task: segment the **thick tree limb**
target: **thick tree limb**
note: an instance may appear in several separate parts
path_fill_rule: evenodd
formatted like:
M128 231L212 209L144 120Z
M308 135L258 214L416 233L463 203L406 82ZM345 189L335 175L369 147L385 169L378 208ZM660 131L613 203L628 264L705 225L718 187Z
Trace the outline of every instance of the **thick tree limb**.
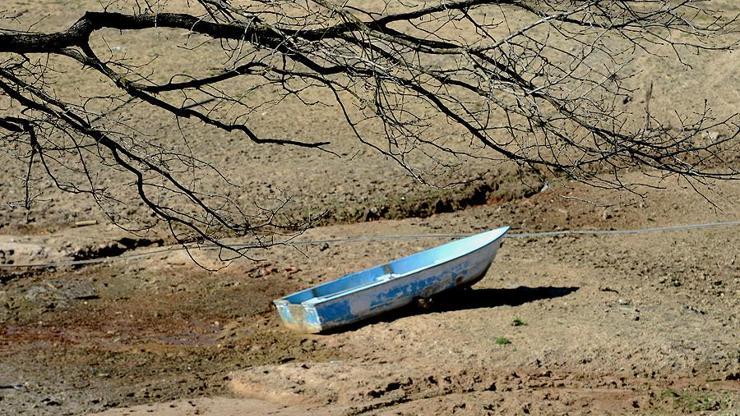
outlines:
M274 214L260 222L228 198L199 191L172 172L172 163L192 171L210 166L192 155L174 152L142 138L135 120L108 124L110 115L134 105L143 105L175 120L194 119L213 129L240 133L256 144L276 144L331 151L328 140L264 136L250 124L253 113L289 98L308 107L320 103L326 111L338 111L346 127L356 138L404 166L416 179L427 180L414 161L418 154L445 168L476 158L513 161L539 170L613 188L626 188L619 175L626 169L647 169L696 181L740 179L734 159L740 130L739 114L728 114L715 119L707 107L690 117L678 115L672 124L652 114L633 116L625 107L634 91L623 83L626 69L640 53L657 55L661 48L674 51L680 62L683 46L709 50L732 49L735 39L714 41L712 36L725 34L738 17L714 13L689 0L552 2L463 0L403 6L389 13L336 4L332 1L235 3L203 0L192 4L189 13L152 12L151 8L132 14L110 11L88 11L67 29L52 33L23 32L0 28L0 89L8 102L0 119L0 144L29 145L27 184L34 164L38 162L61 190L92 193L99 201L121 202L95 184L91 160L126 173L140 200L170 227L184 227L197 239L211 239L215 228L242 235L273 224ZM184 66L176 73L163 73L154 65L133 65L95 50L97 35L106 28L124 32L169 28L209 39L199 46L225 54L229 63L205 74ZM101 75L117 92L105 98L116 104L105 110L92 110L91 99L58 99L47 81L48 54L70 58ZM55 167L63 167L83 180L61 180ZM272 97L255 100L247 91L272 90ZM168 202L168 198L187 201L192 211ZM305 91L323 98L310 102Z

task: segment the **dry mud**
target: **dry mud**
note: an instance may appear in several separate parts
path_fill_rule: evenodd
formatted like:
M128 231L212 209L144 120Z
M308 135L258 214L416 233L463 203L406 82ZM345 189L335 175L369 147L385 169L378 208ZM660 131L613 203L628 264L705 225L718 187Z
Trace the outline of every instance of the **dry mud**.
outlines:
M0 266L42 262L58 264L48 269L0 268L0 414L56 415L61 414L359 415L518 414L703 414L732 415L740 413L740 307L740 227L727 227L621 236L572 236L507 240L491 270L470 292L438 297L425 309L411 308L329 335L301 335L282 328L270 303L287 293L444 242L440 238L405 239L283 246L251 253L261 261L238 260L215 272L198 267L183 251L162 251L167 235L134 236L109 225L92 201L59 192L43 180L34 184L39 197L30 212L22 208L18 174L0 178ZM647 199L557 181L545 187L542 180L512 168L479 161L462 167L452 180L480 179L461 189L434 189L416 183L400 168L336 129L340 121L331 112L274 112L257 121L261 133L319 138L331 132L335 156L308 150L257 146L235 136L187 123L182 133L161 115L134 108L131 116L144 120L148 132L174 144L184 140L241 186L233 197L245 202L292 196L291 215L306 217L327 211L323 227L309 229L300 239L320 240L346 237L474 232L510 224L513 232L572 229L625 229L740 219L740 184L719 183L709 195L715 207L674 177L660 181L629 173L625 178L664 189L643 188ZM654 82L654 107L667 111L699 108L705 96L720 111L738 109L739 64L736 53L689 57L692 68L645 59L633 80L640 87ZM47 15L37 26L47 31L70 25L92 2L11 2L31 15ZM139 40L107 34L114 47L124 50L141 41L148 52L173 39L162 33ZM82 73L70 70L58 85L84 96L98 92ZM156 254L77 267L58 265L69 260L148 253ZM192 254L205 265L218 266L212 251ZM0 154L6 173L23 169ZM140 204L129 207L131 217L149 216ZM730 14L739 11L734 1L716 2ZM163 69L177 69L182 60L159 60ZM126 181L113 175L102 182L115 187ZM91 220L99 224L74 229L75 222Z
M574 236L507 240L490 272L469 292L436 298L427 309L409 308L334 334L307 336L282 329L269 301L294 290L436 244L440 239L371 241L277 247L259 254L263 262L239 261L216 273L197 268L183 252L165 252L141 259L26 275L6 281L0 293L0 354L2 407L23 414L81 414L100 411L119 414L358 414L737 414L740 397L737 299L740 292L737 227L619 236ZM622 200L620 207L606 210L579 201L585 197L595 200L613 198L611 194L568 183L525 199L424 218L326 227L309 230L301 239L321 239L368 235L470 232L507 223L521 229L596 228L631 228L740 218L736 203L740 190L737 184L723 184L718 204L722 210L713 210L694 192L671 183L669 192L656 192L645 202Z
M430 180L439 186L473 181L464 187L436 188L420 185L400 166L356 139L336 106L305 106L296 100L287 99L280 106L254 114L249 119L250 126L263 137L289 137L310 140L331 140L330 153L287 146L258 145L237 134L210 128L190 120L175 120L164 112L142 105L135 105L127 109L122 118L135 120L140 140L197 157L216 167L234 186L225 184L215 172L203 168L195 174L185 171L177 173L179 178L203 191L223 193L242 204L243 208L282 206L285 217L294 221L313 220L314 225L357 222L381 218L396 219L451 211L491 201L502 201L531 195L543 188L542 180L501 161L501 157L478 149L480 155L496 159L442 160L446 163L461 163L455 170L447 171L426 158L409 157L412 164L431 175ZM632 67L627 86L635 89L630 102L635 107L618 110L639 112L644 108L645 88L653 84L651 107L654 113L674 118L674 112L693 114L707 102L717 117L728 116L737 111L740 94L733 86L740 84L740 73L737 53L687 53L682 64L671 57L672 50L664 50L665 59L648 56L638 58ZM0 234L41 233L65 229L80 221L96 220L104 224L109 221L91 197L60 192L41 170L34 172L31 192L34 202L30 210L24 209L23 176L12 172L25 172L27 160L17 160L7 153L0 153L0 162L7 173L0 181ZM95 35L92 43L111 57L128 59L131 64L153 63L152 67L163 80L187 69L208 75L227 62L218 48L182 48L185 36L179 31L152 30L143 32L104 31ZM4 8L21 13L21 18L4 23L20 30L57 31L69 27L88 9L100 9L99 2L90 0L78 1L45 0L36 2L10 1ZM52 57L50 62L58 72L47 73L57 95L77 101L115 91L113 87L68 59ZM150 214L136 196L124 191L133 179L111 169L97 169L96 182L100 188L123 190L120 196L127 203L116 212L130 219L120 221L133 227L150 218ZM740 12L736 1L713 1L711 5L730 17ZM383 135L371 130L364 139L381 147L386 146ZM132 2L113 2L109 9L131 11ZM166 7L176 10L189 4L184 0L169 0ZM260 91L251 98L257 103L271 98L270 91ZM315 99L331 103L331 95L318 93ZM441 134L450 130L447 122L437 126ZM237 90L250 86L238 83L227 87ZM492 113L493 121L500 121L504 115ZM727 133L712 130L713 135ZM442 171L438 177L431 172Z

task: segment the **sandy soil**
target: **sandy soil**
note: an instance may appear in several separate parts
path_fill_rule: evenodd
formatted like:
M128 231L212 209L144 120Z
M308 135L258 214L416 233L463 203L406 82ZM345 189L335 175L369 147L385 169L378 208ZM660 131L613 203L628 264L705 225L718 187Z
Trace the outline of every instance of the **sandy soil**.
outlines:
M508 239L491 271L471 292L435 299L429 309L411 308L336 334L306 336L282 329L269 301L294 290L439 243L438 239L378 241L274 248L264 254L262 263L238 262L216 273L195 267L182 252L159 254L147 259L35 274L12 279L3 285L0 357L3 408L26 414L78 414L114 408L108 414L157 411L190 414L296 414L307 411L313 414L619 414L737 414L740 395L738 352L739 235L734 227L628 236ZM672 185L669 193L657 193L644 205L626 203L608 213L571 198L610 196L579 185L564 184L530 198L421 219L376 222L313 229L300 238L311 239L364 235L469 232L502 224L528 228L532 221L544 229L583 227L609 229L739 218L740 186L724 184L722 211L713 211L693 191Z
M249 119L249 125L264 137L290 137L311 140L330 139L333 154L307 149L255 144L236 133L228 133L188 120L176 121L163 112L141 105L132 106L120 117L138 120L137 129L143 141L151 141L166 148L193 154L217 167L235 186L227 185L213 172L206 170L193 174L182 172L178 177L206 192L221 192L240 202L247 211L255 204L265 207L282 206L286 216L302 220L324 215L318 224L346 223L378 218L394 219L450 211L491 199L505 200L530 195L543 187L542 181L509 165L482 159L467 160L457 169L430 178L438 184L479 180L463 188L440 189L418 184L399 165L358 142L344 121L337 107L305 106L289 99L274 108L254 113ZM640 111L644 108L645 88L653 82L652 110L655 114L670 115L677 111L688 114L703 106L705 97L716 115L729 115L736 111L740 92L728 86L739 85L740 76L737 53L696 54L687 53L684 65L670 58L641 57L634 64L628 86L634 89L628 110ZM67 228L82 220L108 221L93 200L82 195L70 195L57 190L40 169L34 175L32 195L36 198L30 211L23 208L23 175L6 175L0 183L0 198L4 203L0 215L0 233L15 234L20 232L41 233ZM151 68L162 80L186 70L205 74L212 73L225 63L217 41L192 51L182 48L183 36L178 31L155 30L143 33L106 31L96 35L93 41L99 50L133 64L153 63ZM10 2L8 8L25 12L19 20L5 23L15 28L53 31L68 27L86 10L100 8L99 2L90 0L69 3L59 0L44 0L36 2ZM51 63L60 72L47 74L55 86L55 93L76 100L115 91L110 85L69 60L52 57ZM127 203L118 212L129 217L131 223L136 224L151 216L133 194L122 191L132 178L110 169L100 169L95 179L99 187L122 190L121 199ZM0 162L8 172L25 172L26 163L0 152ZM713 1L714 6L729 16L739 13L736 1ZM425 158L412 158L412 163L422 170L431 171L435 165ZM366 140L382 145L384 138L376 131L366 131ZM258 90L252 98L257 103L271 98L271 90ZM174 10L186 4L185 0L169 0L166 7ZM115 2L110 10L129 10L130 2ZM318 93L310 98L331 104L331 97ZM234 90L247 89L247 81L227 85ZM448 133L449 123L443 122L437 128ZM481 155L501 158L481 150ZM494 122L504 115L492 114ZM658 51L668 57L673 51Z
M215 272L198 267L183 251L163 251L166 234L134 236L110 225L91 201L56 191L45 180L35 183L40 196L29 212L19 206L18 174L0 179L0 266L137 254L143 257L78 267L58 266L46 269L0 268L0 414L56 415L61 414L359 415L518 414L740 414L740 261L738 226L624 236L573 236L507 240L491 270L470 292L437 297L426 309L412 307L330 335L301 335L282 328L270 301L293 291L441 243L441 238L404 239L284 246L252 252L260 261L239 260ZM548 184L506 165L468 164L451 179L485 178L463 189L434 189L414 183L399 167L362 146L337 127L338 120L332 112L272 112L255 121L264 134L319 137L332 133L335 156L306 150L256 146L234 136L186 123L183 135L167 136L177 126L159 114L133 109L153 135L174 146L184 139L241 185L232 196L247 202L292 196L292 211L298 218L329 210L325 226L310 229L299 239L312 240L349 237L474 232L509 224L513 232L573 229L625 229L740 219L740 183L720 183L709 194L715 207L675 177L660 181L629 173L625 178L664 189L644 188L646 199L559 181ZM693 69L645 59L633 81L639 86L655 81L654 107L663 111L695 109L706 95L719 111L737 109L740 71L736 54L690 56ZM88 4L48 0L11 3L36 14L48 14L37 26L47 31L71 24ZM72 70L60 81L59 92L74 87L79 95L92 95L98 86ZM123 50L138 40L106 33L110 44ZM161 34L144 41L151 53L171 39ZM218 266L212 251L192 253L205 265ZM0 155L0 162L10 173L21 169L7 155ZM162 70L176 70L185 57L159 63ZM114 174L100 178L109 187L126 181ZM131 217L149 216L138 204L129 207ZM717 5L736 14L736 2L722 1ZM79 220L97 220L97 225L74 228Z

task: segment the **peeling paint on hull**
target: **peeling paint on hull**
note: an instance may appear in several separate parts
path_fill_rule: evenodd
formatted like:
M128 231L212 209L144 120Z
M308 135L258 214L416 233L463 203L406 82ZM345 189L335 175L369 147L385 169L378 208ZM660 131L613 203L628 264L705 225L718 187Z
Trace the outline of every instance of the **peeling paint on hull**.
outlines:
M274 301L281 319L287 327L300 332L315 333L360 321L409 304L420 298L427 298L438 293L457 287L472 285L482 278L493 261L508 227L503 227L455 241L368 269L347 275L335 280L295 293Z

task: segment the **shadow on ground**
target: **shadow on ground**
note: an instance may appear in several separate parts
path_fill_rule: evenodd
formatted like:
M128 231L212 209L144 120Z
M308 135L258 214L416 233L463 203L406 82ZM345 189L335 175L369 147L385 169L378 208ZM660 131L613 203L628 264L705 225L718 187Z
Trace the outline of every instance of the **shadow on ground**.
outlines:
M578 290L578 287L555 287L551 286L539 287L527 287L522 286L515 288L500 289L492 288L475 289L471 288L459 289L441 293L430 299L421 300L405 307L356 323L325 332L327 334L356 330L367 325L383 322L390 322L403 318L415 315L484 308L492 308L500 306L515 306L534 301L550 299L566 296Z
M475 289L470 288L443 293L433 298L430 305L425 308L428 312L439 312L485 308L491 308L499 306L517 306L522 304L539 300L551 299L565 296L578 290L578 287L527 287L521 286L516 288L504 289L489 288Z

